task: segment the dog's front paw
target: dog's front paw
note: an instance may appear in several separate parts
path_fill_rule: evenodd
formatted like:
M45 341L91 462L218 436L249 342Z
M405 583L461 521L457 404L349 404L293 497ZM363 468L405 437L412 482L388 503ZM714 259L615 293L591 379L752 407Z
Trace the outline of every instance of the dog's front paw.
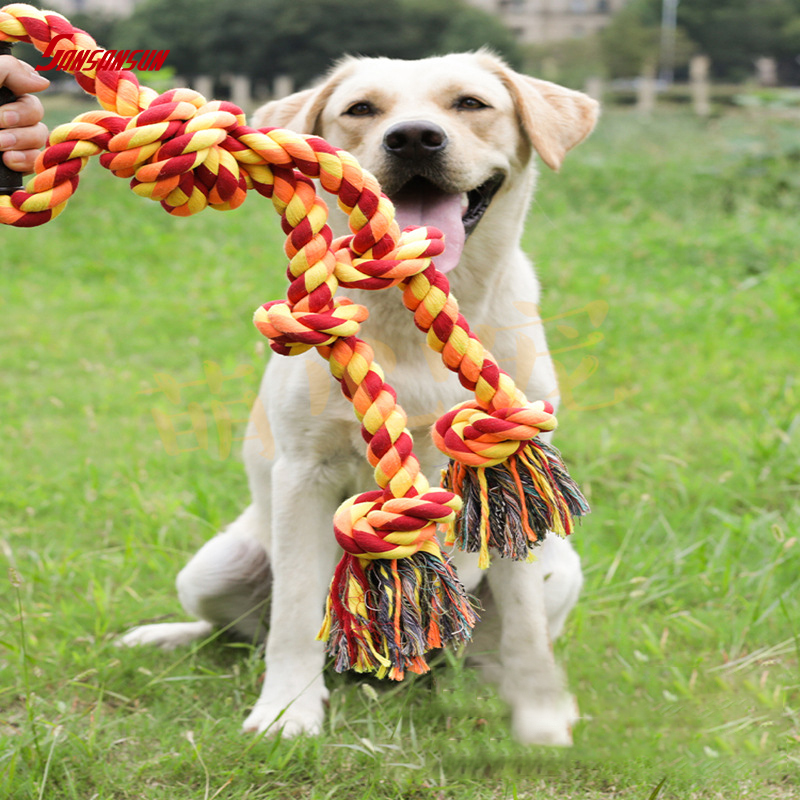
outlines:
M152 624L135 627L126 633L116 641L116 645L122 647L134 647L144 645L154 646L168 651L180 646L185 646L198 639L206 637L212 632L213 626L207 621L200 620L192 622Z
M268 736L280 735L290 739L301 735L317 736L321 731L324 718L324 699L309 698L304 695L286 705L268 701L259 701L243 724L243 731L264 733Z
M572 728L579 718L577 703L572 695L566 693L556 703L544 705L523 703L515 704L512 708L512 730L516 739L523 744L566 747L572 745Z

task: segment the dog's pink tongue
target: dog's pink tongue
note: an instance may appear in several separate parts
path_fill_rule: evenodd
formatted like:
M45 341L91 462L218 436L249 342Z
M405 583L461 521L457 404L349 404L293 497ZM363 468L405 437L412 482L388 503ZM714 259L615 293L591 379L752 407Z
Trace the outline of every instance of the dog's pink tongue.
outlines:
M462 220L462 209L461 194L447 194L429 186L422 190L404 190L399 193L394 201L396 212L396 219L401 230L411 226L437 227L445 235L445 248L443 253L435 259L434 263L439 270L446 273L454 268L459 262L464 245L466 236Z

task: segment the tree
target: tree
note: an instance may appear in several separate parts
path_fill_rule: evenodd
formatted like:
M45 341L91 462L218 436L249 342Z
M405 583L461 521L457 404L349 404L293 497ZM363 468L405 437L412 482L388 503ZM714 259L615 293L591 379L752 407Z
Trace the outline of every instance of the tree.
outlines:
M755 59L764 56L775 58L785 79L800 77L797 58L800 53L800 27L797 21L800 14L800 0L682 0L678 6L679 46L685 53L687 49L710 56L714 77L737 82L753 75ZM612 76L630 75L632 66L646 57L657 58L661 8L663 0L632 0L612 21L601 36L605 61Z
M713 71L717 77L738 80L749 77L753 72L753 61L762 56L772 57L778 60L784 73L794 72L797 65L795 59L800 53L797 39L792 33L800 11L800 0L685 0L678 8L678 21L702 52L711 58Z
M635 0L614 16L612 21L600 34L601 53L609 77L614 78L632 77L641 75L645 66L649 61L654 68L657 63L660 32L657 22L652 19L652 10L650 0Z
M475 49L486 44L518 65L520 56L511 33L495 18L458 0L349 0L294 0L286 4L273 0L239 0L235 5L218 3L213 0L144 0L135 10L131 18L119 24L115 33L116 47L170 48L169 65L188 78L203 74L215 76L233 72L271 83L278 74L289 74L299 86L325 71L333 61L345 54L415 58L454 50Z
M271 48L274 58L271 71L290 75L299 86L305 84L327 69L334 60L345 54L398 56L406 37L406 25L398 0L387 0L377 3L372 0L350 0L345 5L338 0L294 0L283 5L273 21Z
M603 60L609 77L616 78L640 76L646 66L658 67L660 62L661 26L662 0L633 0L612 18L611 24L600 32L600 43ZM680 27L676 32L674 55L676 66L686 65L696 47Z
M466 50L474 50L487 46L504 57L513 66L520 68L522 61L521 51L512 33L498 18L460 0L401 0L400 4L406 28L403 50L398 57L415 58Z
M214 52L211 45L214 28L214 20L219 16L214 0L143 0L128 19L120 20L115 27L111 44L99 43L103 46L119 49L168 49L170 53L166 63L181 75L189 78L208 73L214 63Z

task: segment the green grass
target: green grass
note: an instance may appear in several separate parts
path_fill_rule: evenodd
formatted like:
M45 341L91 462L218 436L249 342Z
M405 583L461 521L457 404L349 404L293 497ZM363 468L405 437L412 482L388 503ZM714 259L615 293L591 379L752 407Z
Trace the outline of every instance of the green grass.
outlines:
M173 576L199 544L238 513L248 495L238 451L246 405L266 358L263 343L249 322L254 307L284 293L280 239L271 205L255 196L235 213L206 212L189 220L173 219L93 164L64 215L41 229L3 231L0 362L0 554L0 796L16 798L302 798L442 800L533 798L800 798L800 544L800 387L797 382L797 320L800 313L796 120L730 115L702 123L687 116L608 113L594 136L569 157L560 175L543 174L526 239L542 277L549 336L565 388L558 443L595 509L574 536L586 567L587 589L558 648L584 714L571 751L522 748L509 739L507 710L457 657L442 658L432 675L392 687L336 676L326 731L318 740L262 741L239 734L240 722L258 695L262 664L254 648L220 640L179 653L116 649L115 635L140 621L179 614ZM218 369L228 381L209 383L205 369ZM170 455L164 444L170 429L179 432Z

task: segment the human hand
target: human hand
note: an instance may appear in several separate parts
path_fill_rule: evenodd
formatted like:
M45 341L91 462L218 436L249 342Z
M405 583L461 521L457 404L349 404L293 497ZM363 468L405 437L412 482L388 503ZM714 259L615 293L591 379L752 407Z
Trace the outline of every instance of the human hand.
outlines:
M0 106L0 149L4 163L11 169L23 173L32 171L40 148L46 143L48 132L46 126L42 123L43 109L41 102L31 94L46 89L50 82L38 73L29 65L9 55L0 55L0 86L5 86L18 97L14 102Z

